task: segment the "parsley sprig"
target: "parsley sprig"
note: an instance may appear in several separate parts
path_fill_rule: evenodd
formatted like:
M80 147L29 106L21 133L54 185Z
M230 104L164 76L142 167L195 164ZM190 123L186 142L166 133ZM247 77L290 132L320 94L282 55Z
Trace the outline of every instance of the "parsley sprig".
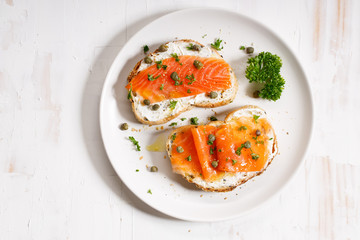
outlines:
M215 40L214 43L211 44L211 47L219 51L223 49L223 46L221 46L222 40L219 38Z
M180 59L178 55L176 54L178 53L172 53L171 55L175 60L177 62L181 65L183 64L181 62L180 64Z
M167 65L163 65L162 62L162 60L154 62L156 63L157 70L158 69L163 68L165 71L167 69Z
M144 45L143 50L145 54L149 51L149 47L146 45Z
M250 83L255 82L263 84L263 87L260 91L259 96L262 98L274 101L278 100L280 97L284 88L285 82L283 78L280 74L280 70L282 66L282 61L280 57L276 55L269 52L261 52L260 54L254 57L248 59L248 65L245 72L248 79Z
M197 80L195 79L194 74L190 74L192 75L186 75L186 77L185 78L191 81L187 83L189 84L187 85L190 85Z

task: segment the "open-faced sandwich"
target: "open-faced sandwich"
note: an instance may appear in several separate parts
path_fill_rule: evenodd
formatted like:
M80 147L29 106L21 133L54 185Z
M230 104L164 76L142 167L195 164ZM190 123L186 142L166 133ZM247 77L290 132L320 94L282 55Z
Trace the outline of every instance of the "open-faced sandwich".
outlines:
M245 106L228 114L224 121L214 121L206 125L196 126L192 125L188 126L184 126L174 130L170 135L167 142L167 150L172 166L174 172L181 175L187 180L203 190L221 192L230 191L254 177L264 172L278 152L276 137L275 133L264 110L255 106Z
M128 77L128 83L125 87L129 90L128 97L132 103L132 108L136 118L142 123L151 125L164 123L176 117L183 112L188 110L194 106L199 107L215 107L225 105L231 102L235 97L237 90L237 81L233 71L230 66L217 51L192 40L179 40L163 44L154 52L149 54L142 60L138 62Z

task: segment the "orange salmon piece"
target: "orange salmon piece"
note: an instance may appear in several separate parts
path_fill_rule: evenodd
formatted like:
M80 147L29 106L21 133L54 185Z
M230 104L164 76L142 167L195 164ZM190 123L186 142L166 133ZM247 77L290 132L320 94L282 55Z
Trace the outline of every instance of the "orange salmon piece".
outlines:
M254 119L250 117L241 117L235 121L227 124L215 133L216 139L216 145L218 150L217 155L219 162L217 170L232 172L244 172L261 171L264 167L267 161L270 151L264 146L267 146L269 140L265 133L267 133L271 128L270 124L264 119L259 119L256 124ZM249 141L251 145L251 148L246 148L244 143ZM260 130L262 134L257 137L256 134L256 130Z
M212 180L217 177L218 173L211 163L217 159L216 140L210 145L208 137L210 133L211 134L215 135L217 127L209 125L203 125L205 126L200 126L192 128L191 129L197 153L201 167L204 181L208 181Z
M174 172L180 173L185 172L191 174L195 176L200 176L202 169L198 157L196 150L195 145L192 134L191 129L194 126L188 126L184 127L182 131L177 133L175 139L172 144L171 155L172 155L171 160L172 167ZM182 147L184 151L180 154L177 150L178 145ZM189 156L191 156L191 161L189 157Z
M135 94L139 95L145 99L149 99L151 103L155 103L165 100L191 96L213 91L224 90L228 89L232 87L231 78L231 66L221 58L209 57L211 58L206 58L195 56L186 55L178 57L178 62L173 58L169 58L162 60L162 65L155 64L141 71L127 84L126 88L131 89ZM203 67L200 69L195 68L193 64L195 59L203 63ZM177 83L169 76L174 72L177 73L180 79ZM161 68L165 65L166 69Z

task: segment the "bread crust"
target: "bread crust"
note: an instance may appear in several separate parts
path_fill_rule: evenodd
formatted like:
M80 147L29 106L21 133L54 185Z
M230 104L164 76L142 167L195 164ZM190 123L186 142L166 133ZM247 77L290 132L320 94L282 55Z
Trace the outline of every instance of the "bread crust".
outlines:
M275 131L274 132L272 150L272 156L267 162L266 166L262 170L257 172L253 172L246 174L246 178L243 179L241 178L234 184L228 186L224 186L216 188L212 187L208 187L200 185L194 181L195 176L190 173L179 174L189 182L195 184L195 186L205 191L212 192L228 192L245 183L251 179L262 174L272 162L275 157L278 153L278 146L277 139ZM261 110L267 113L262 109L253 105L247 105L240 108L229 113L226 117L224 121L216 121L208 123L207 125L211 125L218 126L225 124L232 119L233 115L237 112L241 110L248 109L252 109ZM168 138L166 143L166 147L167 153L171 161L172 156L171 154L172 140L171 135L179 133L188 126L183 126L172 131ZM236 173L227 172L228 175L235 175ZM216 181L222 181L220 179Z
M132 110L135 116L138 121L144 124L152 125L156 125L165 123L177 117L182 113L187 111L193 108L193 107L212 108L226 105L232 102L236 95L238 87L238 83L235 75L233 70L231 69L232 88L231 94L226 98L221 99L221 97L218 102L212 103L206 102L202 102L194 104L189 104L175 114L163 118L156 121L149 121L145 116L141 116L137 109L137 103L133 100L136 96L135 92L131 92L132 96L130 100L132 105ZM137 63L130 73L127 78L128 83L139 73L139 69L143 60L143 59ZM174 42L182 42L195 43L204 48L204 45L194 40L188 39L181 39L183 40L171 41ZM215 50L211 48L212 53L222 58L222 56ZM150 57L158 53L158 50L153 51L155 52L149 54ZM195 98L197 95L192 96ZM168 42L164 44L171 43Z

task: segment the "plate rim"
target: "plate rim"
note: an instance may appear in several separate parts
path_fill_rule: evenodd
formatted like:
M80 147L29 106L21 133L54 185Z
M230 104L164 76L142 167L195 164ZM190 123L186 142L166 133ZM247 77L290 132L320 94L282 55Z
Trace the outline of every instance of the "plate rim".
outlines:
M99 121L101 137L106 154L110 163L117 175L130 191L140 200L150 207L162 213L175 218L188 221L201 222L211 222L222 221L236 218L247 215L262 206L263 206L276 196L277 196L282 192L284 188L288 186L298 174L304 164L305 160L308 155L311 144L313 138L315 113L314 108L314 103L312 91L308 76L303 65L295 53L295 52L283 38L268 26L261 22L255 19L234 10L230 10L225 8L205 7L194 7L192 8L188 8L172 11L158 17L145 25L137 31L134 35L129 38L117 54L108 71L104 81L99 104ZM283 45L284 45L296 62L300 70L304 76L304 83L309 95L309 100L310 105L309 114L310 112L309 121L311 125L308 134L309 135L305 150L301 157L300 156L299 161L290 177L278 189L274 190L272 194L257 205L241 212L235 213L229 216L218 216L211 219L206 219L199 217L194 217L182 216L170 212L153 205L141 196L134 192L124 179L122 178L110 157L109 151L107 145L105 144L104 131L104 106L105 92L109 83L109 79L112 75L118 64L116 64L129 43L147 27L155 22L172 15L184 13L193 11L216 11L234 14L239 16L249 21L251 21L270 32Z

